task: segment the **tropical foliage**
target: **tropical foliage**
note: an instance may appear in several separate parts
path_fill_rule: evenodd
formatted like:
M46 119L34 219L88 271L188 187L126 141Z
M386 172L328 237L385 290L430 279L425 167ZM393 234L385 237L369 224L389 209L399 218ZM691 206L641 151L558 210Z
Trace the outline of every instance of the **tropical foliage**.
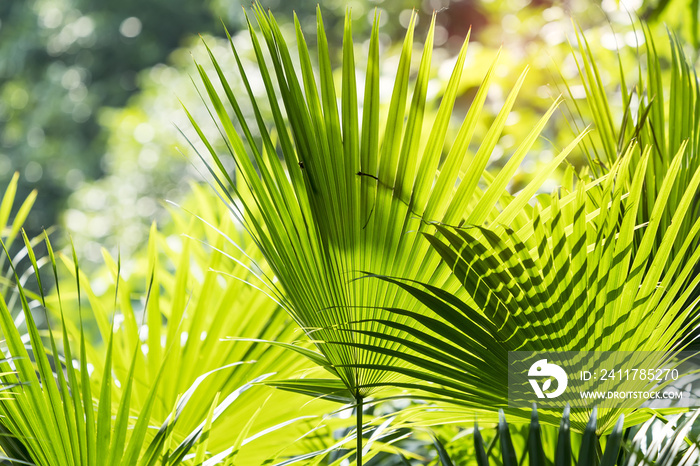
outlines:
M335 53L318 7L313 37L296 16L291 30L256 3L245 20L250 37L247 50L228 35L234 66L229 70L205 42L210 64L195 62L205 111L183 110L195 132L180 130L208 173L210 188L193 184L191 198L181 206L171 205L169 224L151 227L147 244L127 258L104 250L101 269L82 268L75 247L56 253L48 234L33 241L22 231L23 246L15 242L34 197L13 211L16 177L0 203L0 221L7 273L0 289L1 350L0 445L6 464L55 465L298 464L321 465L491 464L576 465L697 464L700 454L694 429L698 415L682 409L655 411L638 405L615 408L518 409L508 406L507 365L510 351L661 351L671 355L689 347L697 326L700 277L700 158L698 81L681 39L670 34L670 73L665 73L652 30L642 23L646 60L632 81L620 57L620 121L595 61L595 52L580 30L571 49L587 98L577 101L571 80L563 83L569 98L555 98L537 121L527 121L509 159L495 172L488 167L527 79L523 70L491 119L485 113L500 58L495 56L463 116L457 110L470 43L468 34L437 97L431 90L437 25L435 15L415 52L417 15L410 17L391 87L382 85L379 11L372 22L366 62L357 60L350 12L342 27L342 47ZM517 193L511 190L519 168L548 131L564 102L574 134ZM589 169L566 168L558 189L547 193L546 185L569 157L583 150ZM254 57L254 69L242 59L244 52Z
M473 432L473 455L477 466L486 466L494 462L505 466L522 464L525 459L533 466L551 464L561 466L574 464L579 465L598 465L603 466L649 464L666 465L695 464L699 455L697 443L690 446L684 445L683 439L690 431L699 413L694 414L679 422L679 425L668 424L663 435L658 435L650 442L647 435L654 421L653 417L638 427L634 433L624 430L624 416L620 415L603 446L596 435L597 427L597 411L593 409L582 436L572 441L568 405L564 410L557 432L544 433L540 424L537 410L533 408L528 432L522 437L526 444L523 451L517 451L505 416L501 413L498 424L496 436L486 445L476 423ZM463 464L450 458L450 448L438 443L439 456L443 464ZM495 447L497 440L500 448Z
M19 173L15 173L12 177L2 197L0 204L0 238L5 244L8 250L17 253L17 247L13 248L13 244L19 233L36 199L36 192L32 192L20 205L16 205L17 201L16 197L19 175ZM2 274L2 281L0 284L0 292L3 296L7 295L12 279L12 271L8 264L10 257L3 255L0 259L0 270ZM11 258L15 261L21 260L22 256L21 251L19 256Z
M614 163L634 144L631 166L632 171L641 163L644 149L651 148L652 152L647 165L644 183L644 194L639 198L638 223L642 224L652 217L655 204L659 197L664 178L672 168L677 154L682 153L682 158L674 176L675 182L670 191L667 212L660 218L662 231L669 228L680 199L700 164L700 141L698 131L700 101L697 74L683 49L682 42L670 32L667 42L657 45L654 36L646 25L642 24L644 49L647 60L646 68L640 64L636 73L626 73L621 63L619 68L620 96L623 115L620 121L613 120L613 109L592 55L592 49L581 33L577 34L579 55L577 62L587 96L582 108L577 108L579 115L590 115L598 130L586 146L592 170L597 176L608 172ZM700 213L698 204L694 202L679 231L682 237L689 235L693 221ZM660 65L660 52L656 50L662 46L670 48L670 73L662 73ZM698 246L697 241L685 253L684 262ZM674 245L671 255L679 256L678 245ZM660 247L660 235L654 243L654 252ZM635 242L639 244L642 233L641 229Z
M152 464L168 457L167 464L177 464L190 452L198 459L211 458L210 452L254 463L274 454L288 425L287 437L295 439L317 424L311 420L330 409L325 402L310 403L254 384L274 374L293 374L305 368L302 360L289 352L255 343L255 339L274 339L281 344L293 340L294 329L276 303L250 286L254 277L245 278L251 263L244 250L226 251L224 239L240 236L228 215L219 216L213 198L195 187L201 218L177 216L177 229L199 237L167 237L154 228L141 261L142 271L124 280L120 259L114 260L105 252L109 286L98 294L71 257L55 258L50 242L46 240L54 282L59 284L53 297L35 296L22 285L16 285L38 373L33 370L32 360L6 303L2 306L8 359L3 366L3 385L14 393L11 399L1 399L3 414L14 421L4 426L11 435L2 437L7 456L40 464L137 464ZM55 311L63 332L42 339L33 318L37 308ZM31 246L27 240L25 252L29 254L40 290L47 280L40 272ZM236 414L216 423L220 428L210 432L212 421L233 410ZM276 431L274 442L266 445L263 434ZM232 343L221 340L233 336L254 340ZM229 440L232 436L239 439L233 448ZM157 436L150 430L160 425ZM36 439L27 444L17 439ZM76 359L80 367L67 363ZM93 415L93 398L98 401ZM73 272L72 282L65 272Z
M414 326L404 326L404 332L419 339L420 344L405 342L411 353L394 352L397 356L415 364L421 380L439 383L445 389L429 388L434 393L466 404L491 394L494 405L505 402L507 393L497 393L493 387L507 387L507 351L680 351L679 342L690 329L685 322L696 320L696 300L686 305L700 278L691 274L700 257L700 250L691 248L688 263L680 259L694 243L700 230L700 221L695 217L688 235L679 238L677 233L697 192L700 175L699 169L677 206L670 228L661 234L661 247L652 255L652 244L659 234L659 222L670 203L668 197L683 156L682 151L676 156L661 191L661 195L638 248L633 247L639 202L649 150L645 154L630 184L632 188L622 200L627 185L624 181L632 153L631 148L597 189L578 184L574 191L562 198L554 194L547 209L534 208L532 224L515 231L501 226L489 228L474 226L457 228L438 225L436 234L427 237L463 286L474 304L465 302L439 288L390 278L382 278L404 288L438 316L427 316L394 309L422 324L429 330L419 330ZM600 433L608 429L616 417L614 410L601 413ZM586 413L575 412L572 416L572 428L583 432ZM680 244L678 257L670 254L671 246ZM450 338L441 340L435 336L448 333ZM382 326L393 326L392 322L378 321ZM493 379L478 376L487 372Z
M222 160L195 120L191 120L214 162L210 168L219 186L235 194L242 204L230 203L233 212L254 238L283 289L268 281L279 300L316 343L320 353L315 356L337 379L284 382L285 388L357 402L374 393L376 387L398 379L384 368L398 362L392 354L375 352L375 348L398 349L389 337L373 334L374 319L395 319L398 325L407 319L382 308L404 306L409 296L381 281L357 280L363 272L410 277L454 290L454 282L436 250L423 240L422 233L434 231L434 223L482 222L494 217L509 180L560 102L556 101L516 151L506 167L483 190L478 183L517 96L524 72L473 158L467 150L490 84L489 71L451 147L445 147L446 135L466 55L467 40L460 53L434 121L423 121L431 61L433 28L428 34L409 105L413 24L409 26L390 103L385 115L380 114L378 22L373 29L366 75L360 132L357 83L350 21L346 21L341 86L336 90L319 9L317 38L319 52L320 84L318 88L303 32L297 22L296 29L302 71L293 66L289 48L273 16L256 6L254 12L271 61L266 60L257 31L251 26L251 38L274 117L274 131L258 116L254 126L262 141L259 145L240 109L242 105L213 55L211 61L244 138L236 130L229 114L204 68L199 65L200 75L237 170L238 183L229 176ZM513 221L547 177L576 145L576 139L511 203L510 215ZM240 68L240 78L248 84L249 76ZM248 102L259 116L255 98ZM279 140L280 157L273 140ZM339 95L340 111L335 104Z

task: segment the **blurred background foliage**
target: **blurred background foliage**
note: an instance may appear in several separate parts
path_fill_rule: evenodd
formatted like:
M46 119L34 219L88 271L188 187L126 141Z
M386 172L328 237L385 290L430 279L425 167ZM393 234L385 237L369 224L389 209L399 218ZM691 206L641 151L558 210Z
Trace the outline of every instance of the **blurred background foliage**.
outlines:
M207 116L190 77L195 71L193 60L208 61L199 36L203 36L225 67L233 67L233 58L225 41L224 22L241 51L247 46L244 10L246 2L219 0L199 2L172 0L97 2L86 0L12 0L0 2L0 184L6 185L15 171L20 171L18 196L23 197L32 189L40 188L36 204L26 225L31 235L60 222L80 246L80 254L89 261L101 262L101 246L115 252L118 244L126 257L145 241L150 223L167 217L164 200L180 201L189 190L188 181L200 179L202 168L192 161L192 154L181 137L176 126L188 135L190 130L178 100L182 100L201 122ZM561 76L571 80L573 98L584 98L584 87L574 82L578 72L568 43L574 38L571 17L580 25L598 56L602 82L612 94L613 111L623 112L619 96L617 49L621 49L623 64L637 67L641 32L634 29L633 18L645 17L663 32L664 25L680 32L688 44L697 44L697 0L620 1L477 0L325 0L320 2L331 46L340 51L343 17L347 7L352 10L354 37L359 44L366 44L375 9L381 16L384 75L389 86L398 60L399 44L413 8L419 13L416 41L420 44L434 10L437 14L434 96L445 82L459 46L471 27L471 43L466 66L479 71L465 74L454 118L461 118L469 107L484 70L502 50L486 110L494 116L519 73L529 65L529 76L491 161L495 168L503 164L530 127L522 121L535 121L564 89L560 86ZM510 189L515 192L560 148L573 139L572 120L564 107L524 162ZM268 0L263 3L281 20L291 21L294 11L307 31L314 31L316 2ZM575 165L584 165L587 159L582 152L568 158ZM483 134L491 120L487 117L475 135ZM551 190L560 184L553 178L542 189ZM388 100L390 90L381 88L383 100ZM697 61L697 48L686 52ZM361 45L356 54L367 53Z

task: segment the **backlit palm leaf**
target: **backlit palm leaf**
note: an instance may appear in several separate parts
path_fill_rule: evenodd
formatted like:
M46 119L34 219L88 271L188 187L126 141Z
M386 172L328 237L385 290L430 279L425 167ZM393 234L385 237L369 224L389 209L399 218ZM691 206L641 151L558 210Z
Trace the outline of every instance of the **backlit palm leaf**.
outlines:
M630 165L633 170L641 163L643 149L651 148L651 155L646 163L643 192L637 210L637 223L642 224L650 219L661 194L662 182L670 171L675 155L683 148L683 156L674 176L676 180L666 200L668 204L660 220L660 231L668 229L683 194L687 190L700 163L700 89L697 72L684 52L682 42L669 31L668 44L657 44L649 26L642 23L644 43L639 46L637 60L640 66L636 72L626 74L620 58L621 102L614 102L607 97L611 94L603 84L590 46L581 32L577 32L577 47L576 60L587 97L578 108L582 118L592 118L596 128L582 144L587 150L593 171L598 175L605 174L630 146L635 149ZM680 237L688 235L696 218L700 217L700 196L695 195L679 229ZM700 245L700 238L683 252L685 262ZM673 244L671 252L672 257L679 255L681 243ZM640 247L643 230L638 231L633 247ZM659 248L662 236L658 236L652 247L652 255ZM669 46L669 56L656 47ZM616 113L622 115L621 122L613 118ZM693 274L700 273L700 267Z
M63 348L65 359L60 356L54 335L49 331L49 346L45 347L34 320L27 294L19 283L17 287L28 331L29 352L18 329L14 325L4 299L0 299L0 321L6 340L2 349L5 359L0 364L5 395L0 401L1 422L5 433L1 440L3 450L20 464L65 465L98 465L137 464L152 465L161 460L170 465L176 458L167 449L170 442L172 425L177 421L176 417L168 417L161 429L164 434L154 437L147 431L159 377L149 391L138 420L131 423L129 412L133 382L129 377L124 379L124 395L118 402L119 408L113 423L112 418L112 398L102 392L96 409L93 404L84 333L80 337L77 357L80 362L74 368L73 351L64 331ZM39 288L42 284L34 254L25 236L25 243L36 272ZM111 369L113 342L110 338L104 365ZM108 387L113 382L110 369L102 379L102 387ZM57 267L48 240L46 244L55 271ZM134 373L135 351L130 367L130 375ZM194 444L180 446L185 454ZM187 403L184 399L177 408L178 412ZM59 368L56 374L52 370L53 363ZM149 453L141 457L141 452L147 448ZM201 437L201 432L195 435L196 440ZM129 427L133 430L127 435Z
M306 393L361 400L382 383L398 377L382 367L404 363L387 353L365 351L369 348L400 350L400 345L391 338L375 337L376 319L406 323L407 317L383 308L411 306L408 293L378 280L353 280L365 272L413 278L460 292L438 254L420 233L436 233L433 220L453 225L462 222L479 223L498 213L496 206L502 200L508 182L556 108L558 99L532 130L497 177L490 177L486 191L478 185L526 74L522 74L482 141L472 139L493 72L489 69L451 147L445 142L466 56L466 40L434 117L426 119L427 88L431 67L433 26L425 42L416 79L412 82L411 59L415 18L411 21L401 53L390 104L384 113L379 93L379 33L376 19L370 41L363 100L359 98L350 17L346 18L340 79L334 76L320 12L317 19L318 75L314 69L304 35L296 23L298 63L273 16L256 5L254 9L259 31L249 24L250 36L257 58L259 75L239 67L239 75L248 90L250 102L232 92L226 74L211 56L216 76L224 90L225 102L220 98L211 79L200 65L200 76L221 132L236 166L235 177L224 170L227 159L216 152L197 122L192 121L211 157L211 171L219 185L232 191L231 206L261 249L280 284L269 283L285 307L312 338L342 384L329 380L324 382L299 380L293 388ZM510 205L509 221L526 222L523 208L547 177L576 145L573 140ZM263 81L275 121L263 121L249 84L255 78ZM253 126L241 116L240 107L251 104L258 118ZM391 337L403 334L400 328L389 329ZM478 146L475 156L469 155L469 146Z
M195 187L195 201L201 217L176 215L176 231L189 231L189 236L167 238L153 227L149 244L135 262L140 269L123 279L118 261L105 254L112 285L97 293L92 286L104 280L94 271L91 280L82 273L74 259L63 258L67 268L73 272L72 280L60 280L62 269L55 260L49 242L49 263L60 286L54 295L35 297L21 285L16 286L29 335L16 328L6 302L0 301L0 326L6 338L1 378L4 389L0 394L0 424L3 434L0 443L5 453L14 459L44 465L93 465L212 464L228 461L243 465L257 465L277 457L306 453L315 447L293 442L321 421L312 419L336 406L322 401L311 402L303 396L279 392L258 384L276 373L286 378L308 369L305 359L293 352L250 341L222 341L231 336L292 342L296 328L276 303L252 287L256 280L251 258L242 251L234 250L225 238L242 234L224 206L210 192ZM30 309L45 309L51 306L62 327L60 334L41 338ZM34 251L24 239L41 291L48 281L39 274ZM79 300L81 295L88 297L89 306Z
M19 173L15 172L2 196L0 203L0 237L12 254L16 253L13 259L16 263L27 256L25 249L17 252L17 248L13 246L28 215L36 199L37 193L34 189L18 206L17 201L16 196L19 178ZM8 264L8 258L4 255L0 255L0 289L0 294L4 296L13 305L19 297L16 295L10 296L13 271ZM21 324L23 317L20 315L15 317L18 319L17 324Z
M394 369L422 380L401 385L426 391L435 396L472 407L481 399L485 405L505 406L507 395L507 351L672 351L681 349L677 341L687 329L685 322L697 320L696 300L686 306L686 301L700 280L692 271L700 261L700 249L691 249L700 234L700 218L691 218L691 229L682 237L678 231L690 214L690 206L700 183L700 169L696 170L678 203L668 228L662 229L661 220L668 208L668 199L678 181L676 176L684 158L683 146L671 163L652 210L651 220L641 229L642 237L638 247L634 248L637 213L650 150L646 151L631 180L627 180L627 169L633 156L633 148L612 168L612 176L605 179L595 200L581 183L574 194L563 198L552 194L550 207L542 210L536 208L532 224L517 231L496 224L490 227L468 226L461 228L437 225L438 234L427 234L429 241L452 270L471 300L465 301L444 290L424 284L384 277L384 281L401 286L432 311L434 316L424 316L414 311L394 310L430 330L404 326L412 338L400 336L395 340L403 344L402 351L391 351L392 355L412 364L408 369ZM601 432L609 427L620 412L601 409L599 428ZM572 413L572 427L581 431L585 425L587 413ZM572 223L566 223L562 215L565 202L574 211ZM396 324L385 321L376 322L393 330ZM674 245L679 255L670 255ZM658 237L660 247L652 251Z
M148 348L137 353L138 371L131 376L134 380L132 410L136 413L140 412L148 390L159 376L162 380L156 393L156 402L151 415L153 424L162 424L180 395L203 373L215 371L202 382L197 394L197 402L182 413L173 432L174 438L182 440L204 419L217 393L223 398L240 386L261 376L292 377L309 370L307 360L296 353L250 340L273 340L288 346L300 336L297 327L275 301L257 289L262 285L257 277L269 274L269 270L256 270L255 260L260 254L231 216L227 208L207 188L193 185L194 196L184 206L198 212L197 217L180 209L172 209L174 224L160 231L152 226L148 245L133 260L138 265L127 280L117 277L117 263L104 251L108 288L98 294L92 289L87 275L81 272L82 292L89 297L90 309L83 312L83 325L99 330L99 341L109 341L110 333L117 348L113 373L119 381L128 377L129 357L135 348ZM209 436L208 448L215 452L224 450L250 434L299 418L306 420L275 434L273 441L264 436L244 448L236 458L236 464L257 464L284 447L313 426L308 419L336 408L321 401L310 402L305 397L279 392L263 386L256 386L238 396L235 410L217 420ZM105 369L99 361L103 360L106 348L99 344L88 346L88 356L95 367L93 373L98 381ZM80 335L75 310L67 323L69 335L75 340ZM115 330L110 329L115 294L118 289L119 324ZM123 387L112 386L113 397L122 396ZM149 287L153 290L146 307L142 299ZM239 250L232 245L232 240L245 249ZM64 298L64 308L70 307Z

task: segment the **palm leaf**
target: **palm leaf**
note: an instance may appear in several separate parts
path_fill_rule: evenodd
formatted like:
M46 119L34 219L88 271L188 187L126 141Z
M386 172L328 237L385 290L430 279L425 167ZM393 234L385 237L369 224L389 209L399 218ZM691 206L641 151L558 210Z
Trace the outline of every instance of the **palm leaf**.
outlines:
M700 88L696 70L684 52L683 43L676 35L669 32L668 41L669 54L663 53L657 45L658 41L647 24L640 23L645 43L635 59L639 62L636 81L625 75L620 56L620 80L622 87L622 102L616 102L607 98L610 93L602 83L594 58L594 53L581 31L577 30L577 47L574 54L586 93L586 98L582 106L577 106L579 117L592 119L597 129L586 142L592 170L599 175L608 172L613 163L622 158L630 146L635 148L630 164L630 170L635 170L642 161L643 151L650 146L652 153L647 163L643 189L644 193L637 208L637 223L642 224L652 218L654 208L661 194L662 182L672 168L672 161L683 148L683 157L675 175L676 180L667 199L668 205L660 220L661 232L670 227L674 212L678 209L684 192L688 189L700 162ZM696 197L692 199L679 231L679 236L686 236L693 227L693 220L700 215L700 198ZM697 239L682 255L686 264L693 252L700 244ZM636 232L634 248L640 247L643 230ZM682 244L673 244L672 256L679 256ZM660 234L652 245L653 254L660 246ZM612 114L622 114L621 120L613 120ZM700 273L700 268L694 274Z
M97 293L92 287L100 273L86 277L74 257L62 259L72 276L73 286L66 279L47 237L46 244L53 276L47 281L42 275L30 241L25 235L25 245L41 295L34 300L15 276L16 287L29 334L24 336L14 324L11 312L4 299L0 300L0 326L6 338L1 379L5 389L0 404L1 447L13 460L33 464L140 464L180 464L197 456L208 461L224 450L240 464L259 464L278 450L291 454L309 451L303 442L288 446L309 428L311 418L330 409L325 402L304 403L303 397L275 392L259 383L278 371L285 378L309 367L298 354L253 341L222 341L235 334L250 339L278 339L290 346L295 330L285 313L271 300L251 286L264 271L252 269L244 252L228 248L227 236L240 234L224 207L209 192L196 187L194 200L204 217L177 214L174 228L190 232L174 250L172 238L152 228L150 243L138 257L143 268L125 281L120 260L105 256L113 285ZM47 310L50 306L61 326L60 338L50 329L43 339L34 320L34 309ZM56 293L45 297L42 291L49 282L57 283ZM244 429L242 420L252 416L257 420Z
M486 194L477 186L525 77L523 73L481 143L471 139L493 74L490 69L451 146L445 144L466 56L467 40L461 50L433 121L426 121L426 91L431 67L433 24L425 42L415 83L411 83L411 58L413 51L413 19L403 44L391 98L385 112L379 93L379 43L378 20L374 24L365 76L364 97L360 102L349 15L345 24L340 88L337 92L319 9L317 34L319 75L315 71L302 29L296 22L298 65L280 27L272 15L256 4L253 8L259 31L249 23L251 41L274 121L270 125L259 117L263 103L256 100L249 88L253 73L239 65L239 74L249 93L250 103L232 92L228 79L212 54L214 73L225 93L223 101L209 75L201 65L198 70L218 127L236 167L235 178L226 171L223 156L219 155L196 121L191 121L208 151L210 169L218 185L230 189L233 210L261 250L280 285L268 283L281 297L282 305L306 331L335 370L350 396L360 401L386 382L398 378L384 369L402 363L390 354L401 346L391 339L403 334L400 327L408 318L385 309L409 305L409 294L382 281L356 280L362 271L402 277L410 277L458 291L439 255L419 233L438 233L433 222L456 224L468 218L475 222L493 215L511 176L559 104L558 99L517 150L503 173L492 179ZM527 189L510 203L513 220L546 178L574 147L573 143L558 156ZM256 118L254 130L238 110L247 104L253 107ZM376 336L379 320L395 322L387 338ZM470 145L479 147L474 157L467 156ZM427 123L430 127L425 140L422 130ZM304 392L313 393L313 384L307 384ZM319 385L317 395L328 395ZM340 95L340 111L335 104Z
M83 359L75 369L72 358L69 364L61 365L53 333L49 333L52 361L48 356L34 320L24 288L18 283L17 287L26 319L32 352L31 356L22 342L22 336L12 323L9 310L4 300L0 298L0 313L2 321L2 329L7 339L7 347L3 349L8 358L2 362L4 385L16 385L7 398L0 400L0 410L3 415L2 423L8 434L8 439L3 438L3 447L19 442L23 447L22 455L17 460L40 464L101 464L106 457L109 464L120 464L125 447L124 437L118 432L125 432L129 419L125 417L118 417L114 428L117 433L111 440L101 435L99 445L95 433L95 420L93 414L93 404L88 377L87 361ZM145 430L136 428L131 436L129 446L146 443ZM38 267L30 245L25 236L26 245L41 288L41 280ZM48 238L46 243L55 270L56 265ZM80 339L80 355L85 356L85 339ZM66 356L70 359L70 343L63 341ZM56 375L51 368L51 362L61 369ZM128 411L129 399L120 400ZM152 399L145 407L147 413L152 405ZM110 403L108 398L102 402Z
M31 191L29 195L18 205L18 199L16 199L19 177L19 173L15 172L10 180L0 202L0 237L5 243L7 248L13 255L12 259L16 264L26 257L26 250L16 247L15 241L19 235L21 229L29 214L37 196L36 190ZM7 298L11 308L15 307L16 301L20 298L16 295L11 295L13 276L12 268L8 264L8 257L3 254L0 258L0 293ZM22 322L22 316L20 315L17 322L19 326ZM41 238L33 239L32 244L36 244Z
M81 291L89 300L79 321L75 299L48 297L57 308L60 303L69 319L65 323L68 340L78 340L82 330L72 322L80 322L94 333L86 351L91 364L93 393L100 393L100 398L118 400L125 397L126 387L112 381L132 380L128 416L145 417L150 397L155 398L148 417L150 425L168 425L168 431L159 439L186 443L207 434L207 457L228 449L243 432L247 418L256 418L236 450L236 464L257 464L267 459L270 452L285 448L290 452L304 452L307 448L302 442L295 447L287 447L315 422L313 418L331 409L329 404L321 400L309 403L304 397L277 392L258 384L274 375L285 378L306 374L313 367L302 357L314 352L298 341L297 329L274 299L260 291L260 278L270 271L256 269L255 259L259 252L251 245L245 246L246 239L219 199L205 187L193 185L193 194L182 207L170 209L173 221L162 229L151 228L148 244L131 258L132 271L126 280L119 271L119 262L103 251L106 267L90 273L71 267L70 272L80 275ZM69 283L60 283L63 295L74 296ZM194 402L185 402L185 395L195 386ZM205 421L211 412L212 428L205 430ZM224 413L222 408L233 403L232 393L237 393L234 405ZM119 415L116 406L103 415ZM257 435L268 428L274 435ZM276 347L269 347L267 340L276 340ZM112 370L106 361L106 357L113 361ZM233 237L242 249L233 247ZM91 283L101 283L99 292ZM64 257L66 265L73 264Z
M680 227L690 214L690 206L700 183L700 169L696 170L687 190L683 192L669 227L663 231L661 223L684 156L683 147L674 158L663 182L649 223L644 227L640 245L633 249L638 206L650 150L646 151L630 183L626 180L633 148L615 165L613 174L595 189L588 190L580 183L568 205L555 193L546 209L536 208L532 224L517 231L498 225L453 227L436 224L437 234L425 235L471 299L465 301L443 289L428 284L390 277L378 277L383 281L400 287L433 312L431 316L400 309L386 309L413 320L394 341L402 344L402 350L373 349L411 364L407 367L381 366L420 380L399 385L473 408L479 405L506 407L508 351L677 351L683 348L676 343L687 329L684 322L697 320L697 299L685 305L700 277L691 275L700 258L700 249L691 249L700 234L700 220L695 217L687 236L680 236ZM620 410L608 409L599 411L599 433L609 428ZM572 427L582 432L585 426L586 412L572 413ZM376 330L376 334L392 335L397 324L377 318L376 323L391 330ZM565 223L566 210L573 210L572 224ZM660 247L652 253L656 238L660 237ZM542 419L553 424L554 419L543 414ZM675 245L679 256L670 254ZM628 182L633 190L625 193Z

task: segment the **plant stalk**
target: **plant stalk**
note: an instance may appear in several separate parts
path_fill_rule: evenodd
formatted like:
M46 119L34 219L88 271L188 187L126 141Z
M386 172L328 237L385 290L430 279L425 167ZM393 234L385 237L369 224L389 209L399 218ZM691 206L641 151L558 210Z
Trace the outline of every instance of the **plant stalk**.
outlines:
M363 411L363 399L360 395L356 399L357 403L356 414L356 420L357 424L356 431L357 436L356 453L356 466L362 466L362 453L363 445L362 441Z

